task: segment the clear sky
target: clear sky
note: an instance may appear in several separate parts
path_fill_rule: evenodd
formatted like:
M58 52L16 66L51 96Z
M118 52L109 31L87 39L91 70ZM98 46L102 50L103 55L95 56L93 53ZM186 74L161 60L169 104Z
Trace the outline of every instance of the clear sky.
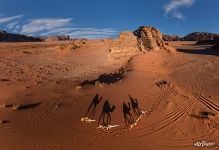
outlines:
M219 0L0 0L0 28L9 32L31 35L39 35L44 36L54 34L68 34L72 37L99 38L102 37L113 37L117 36L119 32L128 30L132 31L143 25L153 26L161 30L161 32L168 34L172 34L185 35L191 32L199 31L219 33Z

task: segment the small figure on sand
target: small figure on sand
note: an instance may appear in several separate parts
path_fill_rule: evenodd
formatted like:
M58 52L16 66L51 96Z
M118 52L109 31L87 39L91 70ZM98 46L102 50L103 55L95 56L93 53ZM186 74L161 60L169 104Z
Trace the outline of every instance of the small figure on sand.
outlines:
M114 111L115 107L115 106L114 104L111 108L110 105L110 104L108 100L105 100L103 107L102 112L99 118L99 125L101 121L102 118L102 124L103 126L107 126L110 125L111 121L111 117L110 113L112 113Z

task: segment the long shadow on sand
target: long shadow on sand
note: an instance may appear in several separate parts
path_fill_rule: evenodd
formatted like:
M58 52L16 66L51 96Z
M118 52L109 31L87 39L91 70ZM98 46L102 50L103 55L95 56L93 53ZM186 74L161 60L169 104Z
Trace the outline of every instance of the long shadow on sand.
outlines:
M114 73L116 74L108 74L110 75L104 74L100 75L98 79L89 81L90 80L87 80L82 83L81 84L82 88L83 87L87 85L95 85L97 82L103 84L103 83L106 84L114 83L122 79L124 77L120 74Z
M87 80L83 82L80 84L82 87L92 85L96 85L97 83L104 84L108 84L117 82L124 78L124 73L129 71L131 71L123 68L121 68L118 72L109 74L102 74L97 78L99 79L91 80Z
M131 113L131 107L129 102L128 105L124 102L123 105L123 113L125 121L126 126L127 125L129 125L133 124L134 120L134 118L132 114Z
M24 110L29 109L33 109L37 107L42 104L41 102L37 102L37 103L28 104L24 104L17 107L17 110Z
M142 113L142 111L139 107L139 105L138 100L133 98L129 95L129 98L131 102L132 109L134 113L135 117L139 117Z
M91 103L86 112L85 116L91 118L89 119L94 119L96 108L98 104L99 104L102 99L102 95L99 99L99 95L97 94L96 94L91 102Z
M204 55L210 55L219 56L219 49L207 48L205 49L192 50L194 49L190 50L192 49L177 49L178 52L187 53L191 54Z
M10 121L6 120L2 120L1 123L2 124L10 123Z
M209 119L209 117L214 117L215 115L215 113L206 111L202 111L197 114L191 114L190 116L197 119Z
M115 106L114 104L111 108L109 101L107 100L105 100L103 107L102 112L99 118L99 125L101 121L102 118L102 121L101 125L105 126L110 125L111 121L111 117L110 113L112 113L114 111L115 107Z

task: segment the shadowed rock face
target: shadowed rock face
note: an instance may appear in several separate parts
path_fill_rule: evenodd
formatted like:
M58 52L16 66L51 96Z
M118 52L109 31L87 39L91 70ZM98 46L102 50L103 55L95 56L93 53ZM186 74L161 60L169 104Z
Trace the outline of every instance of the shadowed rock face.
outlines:
M39 38L36 38L28 36L16 34L8 33L5 31L0 31L0 42L34 42L43 41Z
M157 29L152 27L146 26L141 26L140 28L135 31L134 30L134 34L138 37L138 41L139 45L138 45L140 50L143 51L157 50L165 48L164 45L164 44L161 32Z
M180 36L174 35L169 35L163 34L162 37L164 41L178 41L182 38Z
M180 40L187 41L200 41L213 40L219 37L219 35L217 34L205 32L195 32L191 33L187 35L183 38Z

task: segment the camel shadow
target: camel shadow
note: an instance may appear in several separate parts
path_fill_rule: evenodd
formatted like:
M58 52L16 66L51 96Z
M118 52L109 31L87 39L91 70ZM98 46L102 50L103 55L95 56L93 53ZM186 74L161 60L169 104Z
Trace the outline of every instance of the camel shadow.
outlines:
M114 104L111 108L109 101L107 100L105 100L103 107L102 112L99 118L99 125L100 123L102 118L102 123L101 123L103 126L107 126L110 125L111 121L111 114L109 113L112 113L114 111L115 107L115 106Z
M142 114L142 111L139 107L138 100L133 98L129 95L129 98L131 102L132 109L134 113L135 117L139 118L138 117Z
M91 102L91 103L86 112L85 116L91 118L89 119L94 119L95 114L97 105L99 104L102 99L102 95L99 99L99 95L97 94L96 94Z
M128 105L124 102L123 105L123 112L125 123L126 125L130 125L134 123L134 118L132 114L131 113L131 107L129 102Z

